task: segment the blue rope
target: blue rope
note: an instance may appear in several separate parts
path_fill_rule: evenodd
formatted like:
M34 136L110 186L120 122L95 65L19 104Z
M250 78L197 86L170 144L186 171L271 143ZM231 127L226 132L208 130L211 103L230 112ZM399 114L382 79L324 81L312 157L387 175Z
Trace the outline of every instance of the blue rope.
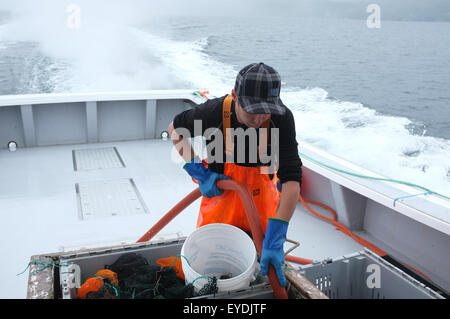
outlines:
M184 256L180 254L176 254L174 259L170 266L170 267L174 267L173 266L177 258L184 258L188 265L191 266L187 258Z
M43 265L43 266L38 268L37 270L30 272L30 275L34 275L34 274L47 268L52 266L55 267L68 266L73 263L70 262L61 264L56 264L52 262L44 261L30 261L28 264L28 265L25 270L15 276L19 276L26 272L30 266L30 265L34 264L39 265Z
M194 94L192 95L195 95L201 98L204 98L201 94L196 91L192 93Z
M207 98L199 93L198 91L194 91L192 94L204 99L207 100Z

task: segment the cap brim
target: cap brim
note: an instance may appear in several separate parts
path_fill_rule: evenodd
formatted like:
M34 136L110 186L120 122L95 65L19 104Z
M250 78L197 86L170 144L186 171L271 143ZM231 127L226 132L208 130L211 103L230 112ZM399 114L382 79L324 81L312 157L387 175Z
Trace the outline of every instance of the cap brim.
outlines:
M238 96L239 102L242 107L247 113L254 114L271 114L284 115L286 111L286 106L282 102L280 98L278 97L263 99L259 99L251 97L244 97Z

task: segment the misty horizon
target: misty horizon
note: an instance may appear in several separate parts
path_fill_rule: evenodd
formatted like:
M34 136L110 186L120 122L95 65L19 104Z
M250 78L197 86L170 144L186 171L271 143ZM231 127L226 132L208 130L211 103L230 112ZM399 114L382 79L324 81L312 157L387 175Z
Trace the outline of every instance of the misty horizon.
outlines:
M177 0L165 1L167 2L134 0L131 7L117 1L92 1L86 2L82 0L75 1L63 0L56 3L47 0L29 1L25 0L19 1L3 0L0 4L0 24L12 16L36 12L36 18L39 19L39 13L48 11L57 12L64 10L70 3L78 4L84 12L93 16L117 18L122 17L129 19L145 20L146 17L162 15L201 16L207 15L214 16L225 16L230 15L248 17L252 18L256 16L305 17L332 19L355 19L366 20L369 15L367 9L370 4L375 4L380 7L381 19L385 21L421 21L450 22L450 0L431 0L427 1L415 0L304 0L293 2L289 0L248 0L243 3L234 0L212 4L206 0L194 0L189 2Z

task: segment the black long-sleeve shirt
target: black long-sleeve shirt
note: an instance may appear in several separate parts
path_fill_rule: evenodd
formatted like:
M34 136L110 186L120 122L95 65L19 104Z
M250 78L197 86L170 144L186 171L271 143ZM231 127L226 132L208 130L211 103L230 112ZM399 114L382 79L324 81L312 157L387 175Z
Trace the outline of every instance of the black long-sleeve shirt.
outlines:
M271 114L271 128L279 128L279 134L278 144L279 152L279 158L276 164L278 177L282 183L289 181L298 181L301 185L302 173L302 163L298 153L295 128L295 122L291 111L286 106L286 111L284 115ZM175 116L173 123L175 129L180 128L186 128L190 133L190 137L204 135L206 130L210 128L219 128L223 133L222 112L223 102L226 96L218 98L212 99L189 110L183 112ZM248 147L246 147L245 161L239 161L237 150L237 144L234 140L234 164L244 166L253 166L270 165L266 163L264 164L259 160L255 163L249 162L249 154ZM237 120L235 112L235 105L233 100L231 107L231 114L230 127L235 129L240 128L247 130L249 128ZM222 174L224 170L225 154L225 144L223 152L224 156L223 160L215 162L208 161L208 168L218 173ZM194 120L202 120L201 124L202 129L197 132L194 131ZM272 141L268 132L269 138L267 155L271 157L271 144L278 141ZM205 135L207 145L212 142ZM246 146L250 144L248 137L246 140ZM256 134L258 143L259 146L259 134Z

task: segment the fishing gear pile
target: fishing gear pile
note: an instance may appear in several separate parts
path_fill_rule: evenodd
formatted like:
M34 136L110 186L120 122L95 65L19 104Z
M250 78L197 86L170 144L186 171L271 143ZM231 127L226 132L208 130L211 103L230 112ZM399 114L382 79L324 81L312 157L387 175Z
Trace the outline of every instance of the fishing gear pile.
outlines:
M194 293L194 288L192 284L186 284L184 278L181 266L180 258L174 256L158 260L156 265L150 265L144 257L135 253L128 253L121 256L112 264L97 272L95 276L87 279L83 285L78 289L77 298L86 299L181 299L204 295L213 294L218 291L217 284L217 278L209 278L208 281L198 293Z

